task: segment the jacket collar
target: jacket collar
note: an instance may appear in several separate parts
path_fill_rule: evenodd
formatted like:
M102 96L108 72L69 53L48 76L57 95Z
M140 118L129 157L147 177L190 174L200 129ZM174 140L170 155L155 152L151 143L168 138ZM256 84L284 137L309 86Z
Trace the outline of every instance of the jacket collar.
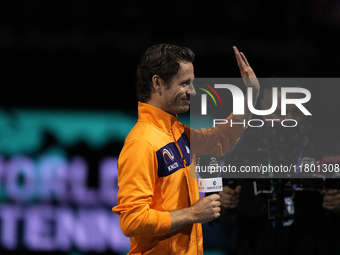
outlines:
M156 107L146 103L138 102L138 116L139 120L145 120L153 124L162 130L167 131L165 132L171 133L171 128L173 124L177 119L177 115L175 116L172 115Z

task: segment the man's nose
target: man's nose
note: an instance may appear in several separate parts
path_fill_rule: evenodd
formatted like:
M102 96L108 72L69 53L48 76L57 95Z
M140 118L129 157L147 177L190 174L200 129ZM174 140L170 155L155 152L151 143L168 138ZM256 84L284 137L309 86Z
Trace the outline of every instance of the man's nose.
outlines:
M195 96L196 94L195 87L194 89L193 83L190 83L190 87L188 92L190 96Z

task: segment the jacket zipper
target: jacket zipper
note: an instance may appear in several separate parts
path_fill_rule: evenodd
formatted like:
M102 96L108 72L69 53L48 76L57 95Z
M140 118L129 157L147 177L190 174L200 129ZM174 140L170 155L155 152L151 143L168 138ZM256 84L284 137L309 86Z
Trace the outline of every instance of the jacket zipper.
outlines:
M170 129L173 139L174 140L178 150L179 150L182 161L184 165L184 168L186 168L186 162L184 158L180 148L175 138L172 128Z

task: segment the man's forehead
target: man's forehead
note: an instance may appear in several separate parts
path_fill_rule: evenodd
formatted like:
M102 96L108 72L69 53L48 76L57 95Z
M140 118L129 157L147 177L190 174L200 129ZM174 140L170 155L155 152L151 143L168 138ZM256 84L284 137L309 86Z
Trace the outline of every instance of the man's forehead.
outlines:
M175 78L183 80L194 79L194 68L192 63L190 62L180 62L180 67L177 73L174 77Z

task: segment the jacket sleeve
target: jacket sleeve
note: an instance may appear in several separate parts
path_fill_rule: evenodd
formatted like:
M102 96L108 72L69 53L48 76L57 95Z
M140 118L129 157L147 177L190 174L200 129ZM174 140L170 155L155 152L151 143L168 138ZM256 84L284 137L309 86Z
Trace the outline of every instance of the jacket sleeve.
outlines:
M131 141L125 144L118 161L118 183L119 189L117 197L118 205L112 209L114 213L120 214L120 225L123 232L127 237L140 236L161 236L167 234L171 225L171 217L169 212L157 210L150 208L155 189L157 162L155 153L152 146L147 141L141 140L136 141Z
M226 120L229 121L225 124L219 124L218 126L207 129L202 129L198 130L192 129L189 130L190 136L190 146L194 154L198 156L204 153L215 153L219 157L225 155L228 151L232 149L234 145L238 142L239 138L248 127L243 127L237 124L230 125L230 120L234 117L231 113Z

